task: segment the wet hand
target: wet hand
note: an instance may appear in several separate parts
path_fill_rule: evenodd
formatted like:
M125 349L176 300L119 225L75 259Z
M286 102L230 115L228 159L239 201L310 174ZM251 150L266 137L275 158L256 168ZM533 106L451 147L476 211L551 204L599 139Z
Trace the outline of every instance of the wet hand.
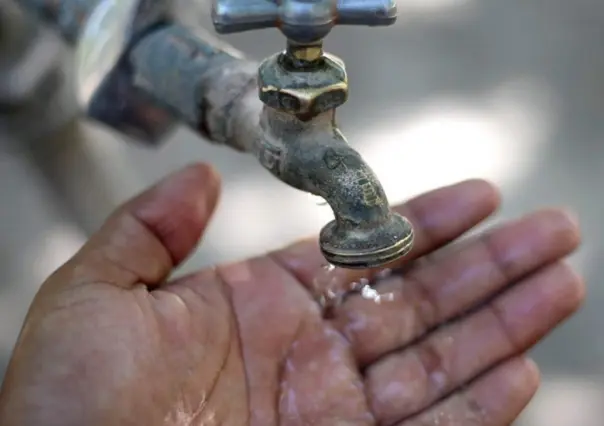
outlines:
M296 425L506 426L512 422L534 394L539 383L537 368L523 353L577 309L585 295L581 279L561 260L578 247L578 226L567 214L554 210L540 211L439 251L490 215L499 203L497 192L483 181L471 181L434 191L415 199L398 209L414 223L417 241L411 256L390 266L395 272L375 285L377 291L392 296L381 305L354 295L336 309L332 318L325 321L315 300L313 280L324 263L314 239L259 257L206 270L175 280L166 279L194 248L207 224L218 198L218 177L206 166L194 166L176 174L120 208L86 245L43 284L27 315L0 394L0 423L4 425L211 425L292 426ZM348 279L373 278L379 271L350 272Z

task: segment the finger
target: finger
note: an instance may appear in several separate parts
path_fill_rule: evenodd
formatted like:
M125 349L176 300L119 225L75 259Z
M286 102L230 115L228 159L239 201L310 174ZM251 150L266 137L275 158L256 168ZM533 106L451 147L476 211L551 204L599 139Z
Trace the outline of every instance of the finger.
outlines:
M397 424L399 426L510 426L531 400L538 388L540 379L538 368L532 360L524 357L519 357L508 361L482 376L464 390L454 394L421 414Z
M168 177L155 186L126 203L116 211L73 258L53 275L52 282L56 285L75 285L100 282L114 284L128 289L139 282L152 287L160 284L172 270L176 266L185 259L194 248L206 227L216 205L219 193L219 176L210 166L198 164L186 168Z
M392 275L375 287L382 294L388 295L391 300L378 304L355 296L350 298L335 312L334 325L348 337L360 365L366 365L384 354L397 349L418 338L432 328L459 315L522 277L566 256L576 249L580 241L578 225L575 220L565 212L557 210L543 210L496 228L439 257L419 263L404 275Z
M499 205L499 196L497 190L488 182L481 180L471 180L438 189L419 196L402 205L395 207L395 211L408 218L413 224L415 235L414 247L407 256L384 267L396 268L457 238L492 214ZM272 254L273 258L298 278L301 283L312 290L314 278L326 262L319 249L317 238L302 240ZM354 270L348 271L342 270L345 275L342 279L352 281L375 274L378 270Z
M529 277L474 313L431 334L423 341L400 352L391 354L369 367L366 372L366 387L375 415L387 425L424 409L501 361L524 352L561 322L578 309L584 297L584 286L582 281L567 264L558 262ZM407 392L394 391L393 383L407 383Z

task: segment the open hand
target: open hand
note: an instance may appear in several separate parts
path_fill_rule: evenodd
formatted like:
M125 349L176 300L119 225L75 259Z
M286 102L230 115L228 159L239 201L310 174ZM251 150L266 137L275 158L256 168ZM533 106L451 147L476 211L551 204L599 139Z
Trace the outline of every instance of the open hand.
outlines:
M219 194L218 176L208 166L194 165L174 175L120 208L74 257L44 283L31 306L12 357L0 395L0 423L5 426L158 425L345 426L386 425L415 426L509 426L532 397L539 384L538 369L523 353L577 309L585 295L581 279L561 260L579 245L578 225L563 211L544 210L505 224L481 236L432 253L453 241L490 215L499 203L497 192L484 181L469 181L425 194L396 209L414 223L417 244L410 255L390 266L396 272L378 284L378 291L392 294L392 300L380 304L352 295L336 310L334 319L325 320L313 298L312 280L324 263L315 238L257 258L205 270L171 281L166 278L191 253L208 223ZM354 271L350 278L369 277L377 271Z

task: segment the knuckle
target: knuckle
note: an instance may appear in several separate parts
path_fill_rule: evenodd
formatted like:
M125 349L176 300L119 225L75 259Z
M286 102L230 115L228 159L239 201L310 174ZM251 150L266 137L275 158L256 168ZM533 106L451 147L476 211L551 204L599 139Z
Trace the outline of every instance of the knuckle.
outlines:
M559 261L554 267L551 273L553 277L565 283L565 296L564 300L569 311L576 311L582 304L586 295L586 286L583 278L567 261Z
M504 283L512 281L517 274L517 271L522 269L521 265L516 262L516 258L510 256L506 256L499 247L496 240L496 233L489 233L487 232L479 237L479 243L482 247L487 258L488 264L493 265L492 274L492 280L495 282L499 282Z
M517 352L522 350L524 345L512 328L510 326L505 314L504 308L500 304L497 299L486 304L486 309L490 312L494 319L497 327L511 352Z

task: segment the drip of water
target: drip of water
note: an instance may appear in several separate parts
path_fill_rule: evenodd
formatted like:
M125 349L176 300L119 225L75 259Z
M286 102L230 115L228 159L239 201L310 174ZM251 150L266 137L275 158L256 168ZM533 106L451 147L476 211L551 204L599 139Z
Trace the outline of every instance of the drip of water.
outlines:
M381 270L372 274L373 278L371 281L366 278L355 279L353 276L359 272L336 267L330 264L323 265L313 281L314 293L321 308L325 316L332 316L335 309L342 304L345 298L352 294L358 294L364 299L379 304L394 300L394 294L390 293L380 293L375 287L380 281L385 279L392 275L392 270L388 269Z
M327 206L328 204L322 197L314 195L315 194L308 194L317 206Z

